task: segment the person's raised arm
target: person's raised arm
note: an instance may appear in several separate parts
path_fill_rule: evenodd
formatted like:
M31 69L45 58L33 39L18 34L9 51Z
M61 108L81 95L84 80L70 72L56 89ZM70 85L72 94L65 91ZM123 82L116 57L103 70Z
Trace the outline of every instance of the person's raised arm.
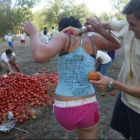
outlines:
M91 25L89 28L88 26L89 30L91 30L101 35L103 37L96 37L96 40L94 40L95 45L96 49L97 50L101 50L108 51L119 49L121 47L120 42L117 38L108 33L102 26L100 20L96 20L91 18L87 18L87 22ZM94 36L93 38L95 38Z
M93 29L91 25L86 26L88 27L84 27L80 29L75 28L70 26L70 27L65 28L62 32L66 32L70 30L73 31L74 36L75 35L78 35L82 33L90 32L94 31L94 27ZM111 30L111 26L110 21L103 21L105 22L100 22L101 26L106 30ZM96 21L92 18L86 18L86 19L88 23L89 19L94 21L94 22ZM98 19L97 17L96 20Z
M96 19L90 18L86 18L86 22L89 23L89 26L79 29L73 27L69 27L63 30L62 32L66 32L71 31L72 34L77 35L88 32L95 32L99 34L105 38L106 39L100 38L102 37L97 37L96 42L95 41L97 47L98 45L98 48L96 48L96 51L99 50L109 51L118 49L121 47L119 40L115 37L107 32L102 26L100 20L99 21L97 17Z
M108 21L103 21L105 22L101 22L102 27L106 30L112 30L111 27L110 22Z
M46 61L60 53L60 52L63 48L65 44L66 38L65 34L63 33L58 33L49 43L44 45L45 44L42 44L39 38L39 35L37 30L33 24L29 21L22 24L22 25L24 29L23 29L26 33L27 34L30 36L31 42L31 46L32 52L35 62L40 63L46 62Z

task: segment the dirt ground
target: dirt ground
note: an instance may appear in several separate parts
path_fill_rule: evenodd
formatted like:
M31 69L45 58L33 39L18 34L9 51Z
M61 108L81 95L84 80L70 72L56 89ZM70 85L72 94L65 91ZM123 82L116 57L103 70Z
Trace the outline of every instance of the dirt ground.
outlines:
M77 139L76 135L72 132L68 132L64 131L56 121L53 115L53 111L52 106L47 107L37 108L37 117L36 119L27 121L22 124L17 123L15 127L18 128L22 129L27 131L28 132L24 132L20 130L18 130L14 128L9 132L8 133L0 132L0 140L4 139L8 139L8 140L12 138L14 134L18 134L19 138L28 139L40 139L38 140L45 139ZM16 55L17 61L21 69L23 74L29 74L27 75L33 74L37 72L37 70L44 68L44 67L47 68L47 73L56 72L57 72L57 58L54 58L47 62L43 64L38 64L33 61L33 58L31 52L30 45L30 41L28 37L27 39L27 47L21 46L20 41L20 39L15 39L14 42L14 47ZM119 133L110 128L109 124L110 122L113 109L118 92L118 91L115 90L115 96L111 96L109 92L106 92L106 94L103 98L98 91L97 93L96 91L96 95L99 103L101 116L98 139L123 139L123 136ZM123 48L117 50L116 53L115 65L109 69L108 74L111 78L117 79L123 60ZM5 51L8 47L8 46L7 42L4 42L0 41L0 54ZM0 70L0 74L3 74L7 71L3 70L1 72Z

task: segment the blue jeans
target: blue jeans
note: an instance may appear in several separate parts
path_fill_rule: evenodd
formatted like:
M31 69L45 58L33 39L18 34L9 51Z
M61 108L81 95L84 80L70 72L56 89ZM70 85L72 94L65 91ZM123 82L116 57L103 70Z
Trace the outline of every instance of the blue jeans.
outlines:
M105 64L101 64L97 66L96 71L99 71L101 74L106 75L107 71L111 65L112 63L112 61L109 62Z
M10 47L13 47L13 43L14 42L10 41L8 43Z

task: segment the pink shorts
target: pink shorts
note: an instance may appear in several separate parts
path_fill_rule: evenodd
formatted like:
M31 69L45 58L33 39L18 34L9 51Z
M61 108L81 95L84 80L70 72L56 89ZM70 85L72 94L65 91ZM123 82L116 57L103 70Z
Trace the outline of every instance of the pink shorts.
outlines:
M100 119L100 115L98 103L95 96L92 97L75 101L59 101L55 100L55 102L53 106L54 112L55 117L59 124L65 129L69 131L72 131L76 129L76 127L80 128L81 129L87 129L92 127L98 123Z

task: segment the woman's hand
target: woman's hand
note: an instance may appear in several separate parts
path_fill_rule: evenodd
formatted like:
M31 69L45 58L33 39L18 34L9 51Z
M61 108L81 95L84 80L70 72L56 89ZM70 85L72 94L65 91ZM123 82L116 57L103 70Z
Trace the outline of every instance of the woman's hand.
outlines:
M81 34L80 33L80 29L69 26L70 27L68 27L61 31L61 32L66 33L77 35Z
M109 81L109 77L107 77L98 72L98 73L100 77L101 78L97 81L90 80L89 82L92 84L93 84L94 87L100 91L103 91L107 89Z
M101 32L103 28L102 27L101 22L96 16L96 19L90 18L91 17L87 18L86 17L86 21L89 25L88 24L87 29L88 33L90 31L94 32L101 33Z
M38 33L38 32L35 26L29 21L25 21L24 23L21 23L22 28L21 26L21 28L24 32L30 36L31 36Z

